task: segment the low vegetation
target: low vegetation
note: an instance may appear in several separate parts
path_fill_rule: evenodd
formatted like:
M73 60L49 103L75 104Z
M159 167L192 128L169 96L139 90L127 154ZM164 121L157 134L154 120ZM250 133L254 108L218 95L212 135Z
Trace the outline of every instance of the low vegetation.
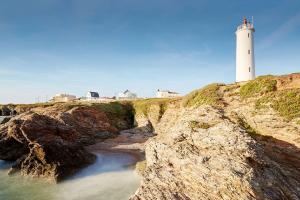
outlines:
M293 90L289 90L279 91L266 95L262 97L256 101L256 108L259 109L264 108L268 106L272 107L275 110L283 117L284 117L289 120L300 117L300 90L298 89L291 89Z
M14 104L0 105L0 110L3 107L5 107L24 110L35 108L38 107L43 107L43 108L51 106L52 106L56 103L48 102L50 103L46 102L48 103L42 103L26 104Z
M209 124L208 123L195 121L191 121L190 120L189 125L193 132L194 132L198 129L200 128L203 129L208 129L213 126Z
M224 85L223 84L219 84L215 83L216 84L212 84L208 85L201 89L196 90L185 96L182 103L184 107L198 107L205 104L213 106L217 106L221 105L222 94L221 93L219 90L220 86Z
M111 102L109 103L97 103L91 104L91 107L93 107L104 112L109 115L116 116L125 116L129 114L132 114L133 110L132 111L132 106L127 102Z
M254 96L265 94L269 92L270 92L276 91L276 86L277 82L274 78L273 76L269 75L267 76L261 76L257 78L254 80L250 81L241 87L240 92L240 96L243 98L256 97Z
M277 98L272 101L272 108L279 112L280 115L287 118L288 119L292 119L300 117L300 90L292 90L290 91L286 91L280 92Z
M163 99L151 98L153 99L149 99L137 100L132 102L134 110L136 114L143 114L147 117L151 107L157 105L155 106L159 106L159 111L160 117L164 114L168 106L171 102L176 101L176 99L172 99L162 98Z
M239 117L238 116L237 123L241 126L242 126L249 135L253 136L258 135L257 131L253 128L243 119Z

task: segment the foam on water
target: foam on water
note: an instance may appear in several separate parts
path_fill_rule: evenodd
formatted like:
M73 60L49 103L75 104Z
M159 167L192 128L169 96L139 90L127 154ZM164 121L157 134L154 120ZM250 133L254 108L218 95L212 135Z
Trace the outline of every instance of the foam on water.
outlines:
M0 123L4 120L5 116L0 116Z
M82 170L72 177L59 184L50 184L42 180L23 177L17 175L12 177L8 177L7 173L10 163L0 161L0 200L78 200L117 200L128 199L137 189L140 183L140 178L132 169L128 169L126 166L133 164L134 160L130 155L121 153L106 153L104 154L99 154L96 163Z

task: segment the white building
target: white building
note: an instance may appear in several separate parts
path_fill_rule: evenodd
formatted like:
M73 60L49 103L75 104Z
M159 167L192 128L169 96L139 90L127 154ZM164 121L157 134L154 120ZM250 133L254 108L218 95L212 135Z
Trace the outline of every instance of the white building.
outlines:
M180 95L179 93L170 91L168 90L160 90L158 89L156 94L156 98L172 98L179 97Z
M88 92L87 92L86 96L86 100L96 100L100 98L99 93L98 92L94 92L90 91Z
M118 99L122 100L123 99L137 99L137 95L136 94L131 92L128 90L125 91L118 94Z
M57 102L67 102L72 101L76 99L76 96L75 95L65 94L57 94L53 97L52 101Z
M236 31L236 82L248 81L251 80L255 79L255 67L254 48L254 34L255 30L253 25L253 21L252 23L248 22L246 18L244 18L243 23L239 25Z

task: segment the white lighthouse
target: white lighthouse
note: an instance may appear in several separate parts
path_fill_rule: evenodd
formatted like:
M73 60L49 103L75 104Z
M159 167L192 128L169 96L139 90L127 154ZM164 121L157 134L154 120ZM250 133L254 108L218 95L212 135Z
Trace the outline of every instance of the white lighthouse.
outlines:
M236 82L248 81L251 80L255 79L255 67L254 48L254 34L255 30L253 24L253 19L251 24L245 17L242 24L238 26L237 30L236 31Z

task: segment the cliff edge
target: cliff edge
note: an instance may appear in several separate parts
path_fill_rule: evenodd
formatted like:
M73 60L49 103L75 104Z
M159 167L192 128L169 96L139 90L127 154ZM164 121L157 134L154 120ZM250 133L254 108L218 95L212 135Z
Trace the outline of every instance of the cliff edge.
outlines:
M84 148L87 145L93 144L97 141L117 136L120 130L129 129L132 125L132 111L128 105L119 103L82 105L80 104L72 103L70 104L58 104L42 106L41 105L31 106L22 113L14 117L4 124L0 125L0 159L14 162L9 174L20 172L22 175L45 178L55 182L59 181L80 169L94 162L97 157L89 152Z
M300 199L300 93L299 74L294 74L287 76L263 76L247 83L226 85L222 84L212 84L189 94L185 97L169 103L157 122L151 124L157 136L147 141L146 148L146 163L142 172L143 176L142 184L131 200L176 199L215 199L243 199L247 200L254 199ZM144 118L155 115L149 108L148 113L144 112ZM153 122L153 116L148 120Z

